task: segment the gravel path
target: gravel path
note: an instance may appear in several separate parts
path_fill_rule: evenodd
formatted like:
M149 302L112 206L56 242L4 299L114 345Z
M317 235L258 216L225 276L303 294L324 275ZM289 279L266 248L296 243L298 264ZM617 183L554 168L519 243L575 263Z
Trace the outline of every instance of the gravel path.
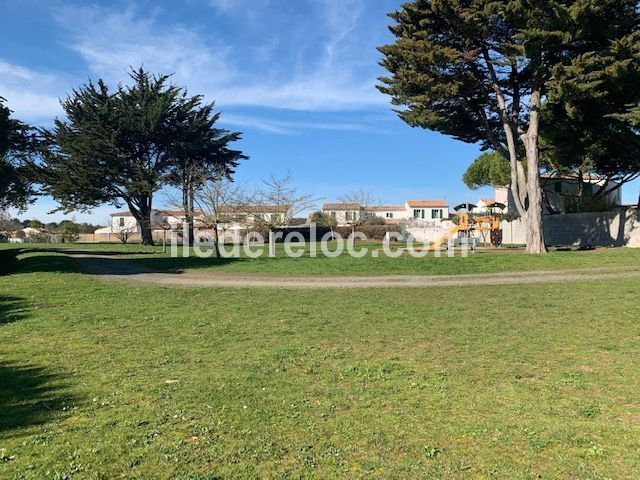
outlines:
M88 252L68 252L67 254L76 261L85 272L98 276L104 280L136 284L191 287L296 288L328 289L342 288L425 287L520 284L530 284L618 278L640 277L640 271L637 267L621 268L600 267L587 269L544 271L510 272L485 274L435 275L428 276L412 275L366 276L294 276L286 277L257 274L220 273L191 271L179 272L164 272L153 269L132 261Z

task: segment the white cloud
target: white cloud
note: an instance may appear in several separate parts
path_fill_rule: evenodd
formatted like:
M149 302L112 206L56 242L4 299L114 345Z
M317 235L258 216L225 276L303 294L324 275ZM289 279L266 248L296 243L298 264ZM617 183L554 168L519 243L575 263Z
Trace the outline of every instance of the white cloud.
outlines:
M6 104L14 113L16 117L26 121L37 121L45 119L50 119L54 116L60 114L62 110L59 103L58 96L62 91L60 79L54 75L30 69L23 66L10 63L0 59L0 95L7 100Z
M355 29L362 14L364 9L363 4L361 0L322 0L325 20L328 31L327 35L330 39L325 48L327 56L325 62L329 65L336 60L337 52L341 45Z
M215 8L221 11L226 12L231 11L239 5L244 3L243 0L210 0L210 5Z
M147 11L145 17L138 15L131 9L121 12L112 12L93 7L70 11L61 10L57 18L62 24L73 29L72 33L73 43L69 46L81 55L93 73L111 81L121 81L126 79L126 74L130 67L136 68L142 65L151 71L175 74L176 79L191 80L195 87L201 87L205 83L218 83L228 80L234 73L225 60L231 49L221 45L208 45L198 32L179 25L166 29L159 27L156 22L156 14Z
M178 84L187 86L192 93L204 93L208 99L214 99L222 106L252 106L301 111L341 111L377 108L388 104L387 99L375 89L375 74L371 69L366 73L358 72L356 67L361 61L357 54L346 54L345 43L354 29L362 11L362 0L322 0L321 18L326 28L324 44L315 58L302 58L300 68L284 67L275 63L267 67L255 69L260 59L241 58L232 46L212 37L212 32L174 24L160 24L158 12L140 12L130 9L123 12L116 12L96 7L60 11L57 20L68 28L72 41L70 46L83 57L92 73L112 82L126 80L126 68L142 65L154 72L175 72L174 81ZM234 8L245 0L216 0L211 2L219 8Z
M248 17L253 20L257 18L256 15L257 11L268 5L271 0L209 0L209 4L220 13L227 15Z
M254 129L270 133L289 135L300 133L301 131L313 129L318 130L351 131L368 132L379 131L373 127L357 123L341 122L324 122L304 121L306 122L266 119L253 116L237 115L232 114L228 115L226 114L222 116L220 121L222 125L227 125L236 127Z

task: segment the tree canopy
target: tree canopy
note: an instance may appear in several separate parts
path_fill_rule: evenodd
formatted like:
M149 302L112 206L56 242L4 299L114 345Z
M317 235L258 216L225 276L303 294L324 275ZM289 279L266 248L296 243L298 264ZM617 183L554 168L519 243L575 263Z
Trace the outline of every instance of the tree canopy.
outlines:
M67 119L56 119L53 129L45 132L49 148L42 170L46 191L60 203L63 210L85 210L107 203L119 206L123 201L141 226L143 243L152 245L151 220L154 193L185 172L186 164L202 167L206 164L225 162L230 172L239 154L225 150L225 142L238 135L211 128L218 116L212 114L213 104L203 105L201 96L188 96L185 90L169 83L170 75L153 75L140 68L129 73L133 83L111 91L103 81L91 82L72 92L62 103Z
M478 157L468 168L462 177L464 182L470 189L476 189L484 186L501 187L508 186L510 181L510 167L508 161L500 154L496 152L485 152Z
M565 1L481 0L471 2L459 0L415 0L402 5L399 11L389 14L396 23L389 28L396 37L396 42L379 48L384 56L382 64L392 75L381 79L381 92L390 95L400 117L410 125L430 129L499 153L510 162L510 185L516 206L527 226L527 251L539 253L545 251L542 227L539 173L541 166L539 151L540 112L544 98L557 98L563 103L567 101L561 94L573 82L578 84L586 79L579 74L585 70L570 68L588 58L593 60L607 58L616 44L633 45L637 40L640 13L636 1L618 0L595 2L588 0ZM620 60L636 57L637 53L631 47L620 50ZM602 86L595 85L583 98L588 99L600 94Z
M228 145L241 139L241 133L218 128L216 124L221 116L220 112L214 113L214 103L202 104L203 96L195 96L193 107L184 111L180 123L181 127L176 140L175 160L170 170L169 177L169 182L182 190L181 208L185 211L186 221L188 228L188 239L190 246L194 241L194 210L197 192L204 187L207 182L223 176L230 180L240 161L249 158L239 150L231 149Z
M0 96L0 208L14 207L22 208L32 201L35 193L34 185L34 178L33 157L37 155L37 135L31 127L11 116L12 112L4 103L5 99Z
M542 110L542 150L544 166L562 173L571 172L582 174L594 173L622 184L640 176L640 134L634 126L634 118L637 114L637 107L640 103L640 33L636 30L629 35L612 39L608 47L602 50L599 55L583 55L573 59L571 63L559 65L554 72L554 81L559 87L551 90Z

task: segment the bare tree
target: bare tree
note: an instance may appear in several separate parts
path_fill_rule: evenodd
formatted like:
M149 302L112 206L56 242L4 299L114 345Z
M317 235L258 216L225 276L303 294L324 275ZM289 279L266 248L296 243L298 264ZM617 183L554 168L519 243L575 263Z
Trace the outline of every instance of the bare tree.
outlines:
M339 201L343 203L353 203L358 204L364 208L365 208L379 202L379 199L374 195L373 191L363 188L359 188L346 193L338 198Z
M126 244L130 239L136 232L136 226L129 226L127 227L119 227L118 230L113 232L113 234L116 238L120 240L121 243Z
M22 226L18 224L15 220L11 219L7 212L3 210L0 210L0 234L3 232L8 233L20 229Z
M338 224L336 217L329 212L317 211L311 215L311 221L321 226L328 227L331 232L331 240L334 240L334 231Z
M176 225L169 222L167 216L162 216L159 221L157 226L163 230L162 245L162 252L166 254L167 248L167 233L175 229Z
M272 175L267 178L262 180L262 184L256 193L256 206L259 206L265 212L270 211L271 215L256 219L260 225L265 227L269 230L289 225L291 219L302 213L310 210L317 204L318 200L312 195L299 193L298 189L293 184L291 174L287 173L284 177L279 178Z
M231 223L246 223L246 205L250 202L246 192L246 185L237 183L230 179L226 172L218 169L215 174L195 195L195 203L200 210L198 219L200 223L213 230L216 255L221 256L219 247L220 239L219 230Z
M367 215L366 208L376 203L379 203L379 199L375 197L373 191L364 188L360 188L351 191L339 197L338 200L343 203L357 204L361 207L363 211L358 217L354 218L348 223L353 227L362 223L366 219Z

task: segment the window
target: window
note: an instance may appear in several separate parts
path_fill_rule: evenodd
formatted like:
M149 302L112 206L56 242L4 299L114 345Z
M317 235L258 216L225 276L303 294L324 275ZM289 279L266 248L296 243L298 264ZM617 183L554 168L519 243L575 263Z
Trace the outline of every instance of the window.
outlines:
M393 212L386 212L386 218L393 218Z
M588 196L592 196L593 194L593 184L591 183L585 183L584 186L584 194Z
M554 191L557 193L561 193L562 191L562 182L555 182L554 185Z
M119 217L119 227L124 227L125 225L125 221L124 217Z
M331 211L331 216L334 220L336 217L336 213L335 211Z
M443 214L443 213L442 209L432 209L431 212L431 218L434 219L441 219Z
M345 221L351 221L352 219L352 212L348 211L346 211L345 214Z
M414 209L413 212L413 218L418 219L424 219L425 217L425 210L423 209Z

